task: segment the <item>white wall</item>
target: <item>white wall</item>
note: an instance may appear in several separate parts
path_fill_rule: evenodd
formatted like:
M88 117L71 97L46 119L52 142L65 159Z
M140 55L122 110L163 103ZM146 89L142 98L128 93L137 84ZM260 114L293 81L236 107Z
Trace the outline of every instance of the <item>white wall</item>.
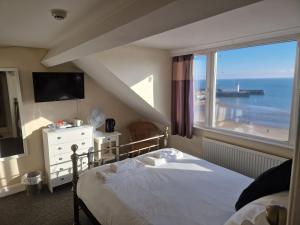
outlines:
M105 112L107 116L115 118L117 123L116 129L122 131L130 122L138 120L142 117L112 95L101 88L86 73L85 80L85 99L76 101L73 100L69 101L38 103L34 102L32 75L32 71L46 71L48 70L39 63L47 51L44 49L22 48L16 47L9 48L0 48L0 67L16 67L19 71L22 97L23 101L23 116L25 124L25 132L27 144L29 152L28 156L17 159L11 159L6 161L0 162L0 188L20 182L20 176L26 172L33 170L44 170L44 166L42 140L41 129L52 122L61 119L68 119L76 117L85 119L91 108L99 106ZM57 68L51 68L51 71L70 71L79 70L69 63L68 65L63 65Z

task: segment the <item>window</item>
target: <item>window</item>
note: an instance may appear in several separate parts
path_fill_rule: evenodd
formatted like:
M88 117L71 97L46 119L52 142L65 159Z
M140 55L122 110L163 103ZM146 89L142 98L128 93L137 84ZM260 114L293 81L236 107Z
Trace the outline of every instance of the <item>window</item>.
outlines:
M246 135L256 136L282 142L289 142L291 138L292 105L294 93L293 87L295 78L295 68L297 48L297 41L284 42L234 49L212 52L211 56L208 60L214 61L214 74L210 72L209 76L214 78L207 83L202 71L206 70L200 66L205 66L207 59L201 55L195 56L194 65L195 89L195 127L204 126L205 119L212 118L206 126L210 128L226 132L228 131ZM205 83L211 92L212 98L206 97L204 91ZM210 104L210 110L204 110ZM205 99L201 104L201 99ZM211 112L209 116L207 112Z
M194 121L197 126L204 126L205 124L206 99L206 72L207 56L205 55L196 55L195 57L194 55L193 67L194 87Z

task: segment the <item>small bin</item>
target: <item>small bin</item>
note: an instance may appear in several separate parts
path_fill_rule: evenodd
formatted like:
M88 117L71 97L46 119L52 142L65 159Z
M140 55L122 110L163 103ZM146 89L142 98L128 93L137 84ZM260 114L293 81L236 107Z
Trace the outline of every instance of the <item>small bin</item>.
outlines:
M28 173L27 173L23 175L22 179L22 183L25 185L27 193L27 195L34 195L39 194L42 187L42 172L40 171L33 171Z

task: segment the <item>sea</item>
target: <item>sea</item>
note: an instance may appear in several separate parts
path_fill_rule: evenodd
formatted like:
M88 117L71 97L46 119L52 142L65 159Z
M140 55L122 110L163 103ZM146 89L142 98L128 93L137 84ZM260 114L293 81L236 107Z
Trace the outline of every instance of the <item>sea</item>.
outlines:
M245 123L254 124L279 128L289 128L293 91L293 78L265 78L261 79L217 79L216 88L228 91L234 91L238 82L241 89L247 89L264 90L264 95L252 95L249 97L218 97L216 100L217 103L228 108L226 115L226 119L232 120ZM207 83L203 80L199 80L195 86L196 90L201 90Z

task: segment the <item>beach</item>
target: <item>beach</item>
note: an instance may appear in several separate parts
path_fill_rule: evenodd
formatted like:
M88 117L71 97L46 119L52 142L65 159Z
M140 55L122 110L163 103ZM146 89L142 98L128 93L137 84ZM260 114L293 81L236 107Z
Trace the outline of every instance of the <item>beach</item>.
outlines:
M279 141L288 141L289 130L284 128L278 128L260 125L254 124L248 124L236 122L228 120L224 121L216 122L216 127L219 128L223 129L237 132L242 133L258 136L260 137L273 139Z
M285 111L269 107L256 106L252 105L240 104L236 104L230 103L230 99L234 101L236 100L233 98L226 98L225 102L223 97L216 99L215 116L215 124L213 124L213 127L230 131L246 134L252 135L284 142L288 141L289 133L289 113ZM204 98L202 93L201 98L197 98L195 102L195 108L194 115L195 125L199 127L204 126L205 122L205 114L206 102Z

